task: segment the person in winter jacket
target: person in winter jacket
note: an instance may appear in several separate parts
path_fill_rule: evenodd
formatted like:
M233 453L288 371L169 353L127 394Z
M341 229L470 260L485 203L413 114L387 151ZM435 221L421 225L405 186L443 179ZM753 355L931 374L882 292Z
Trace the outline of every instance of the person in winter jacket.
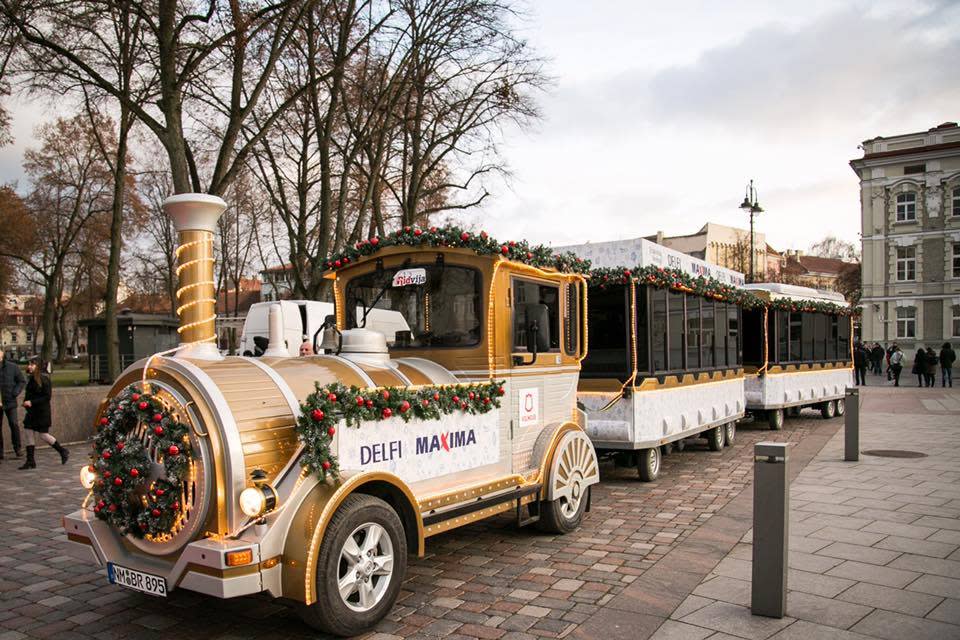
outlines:
M0 411L0 461L4 456L4 446L2 432L2 426L3 416L6 416L11 434L11 440L16 457L21 457L21 442L17 411L18 397L26 385L26 381L19 367L16 363L5 358L4 352L0 349L0 400L2 400L2 411Z
M922 387L924 386L926 371L926 353L921 347L916 353L911 372L918 377L918 387Z
M855 382L858 386L867 384L865 378L868 357L868 353L864 345L859 342L854 345L853 354L853 360L855 372Z
M894 344L888 359L888 375L892 374L892 378L895 386L899 387L899 381L903 366L903 353L898 345Z
M27 368L28 379L23 404L26 410L24 424L27 458L25 462L19 469L23 470L36 468L35 455L35 446L37 437L47 443L60 454L61 463L65 464L69 457L69 451L60 444L49 432L51 425L51 405L52 386L49 377L42 372L43 368L37 359L33 359L28 363Z
M873 373L881 376L883 372L882 365L885 355L885 351L879 343L875 343L870 353Z
M933 387L935 384L936 373L939 360L937 355L930 346L926 348L926 365L925 382L927 387Z
M944 343L939 355L939 359L942 377L942 386L945 387L948 385L952 388L952 369L953 365L956 360L956 353L952 348L951 343Z

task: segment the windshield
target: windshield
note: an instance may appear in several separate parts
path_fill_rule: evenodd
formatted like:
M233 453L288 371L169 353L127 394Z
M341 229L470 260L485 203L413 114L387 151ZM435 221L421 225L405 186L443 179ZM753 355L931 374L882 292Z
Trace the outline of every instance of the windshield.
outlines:
M472 346L479 343L481 322L480 304L481 284L479 272L469 268L431 264L400 267L382 270L354 278L346 285L347 328L364 327L384 332L389 348L458 347Z

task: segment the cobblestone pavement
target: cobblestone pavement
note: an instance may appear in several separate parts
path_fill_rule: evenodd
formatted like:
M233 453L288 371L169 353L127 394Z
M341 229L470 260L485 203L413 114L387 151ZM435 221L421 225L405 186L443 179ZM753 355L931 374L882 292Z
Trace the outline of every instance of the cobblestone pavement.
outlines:
M843 462L843 432L837 433L791 484L790 547L786 617L777 620L750 615L752 540L748 531L653 635L654 640L694 640L736 637L782 640L832 638L847 640L878 638L893 640L944 640L960 638L960 389L873 388L861 389L861 451L902 450L923 453L926 457L904 458L861 455L859 462ZM751 500L750 490L735 500Z
M801 441L818 432L837 430L839 420L825 422L809 410L802 417L788 420L782 432L772 432L759 425L741 424L734 446L715 454L702 443L665 457L660 482L640 483L634 470L616 468L609 462L602 466L602 477L581 530L566 536L547 536L531 528L518 530L507 516L431 538L424 559L411 558L408 576L395 609L379 626L374 637L484 638L512 640L565 637L591 617L620 618L621 612L606 607L634 581L711 518L750 483L752 443L762 440ZM8 488L0 529L5 544L0 552L0 640L28 637L85 638L297 638L318 636L299 621L293 605L259 596L223 601L181 590L162 600L107 584L104 571L69 557L59 517L77 508L83 496L76 474L86 449L77 444L72 461L64 467L54 463L54 453L45 447L39 454L38 471L16 471L17 461L8 459L0 465L0 481Z

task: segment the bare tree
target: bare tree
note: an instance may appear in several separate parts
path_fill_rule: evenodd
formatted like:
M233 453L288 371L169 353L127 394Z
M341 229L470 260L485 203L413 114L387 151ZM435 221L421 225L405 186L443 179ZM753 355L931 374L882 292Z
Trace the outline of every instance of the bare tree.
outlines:
M849 262L860 262L860 253L857 247L852 243L839 239L834 236L827 236L818 242L811 245L809 249L809 253L814 256L837 259Z

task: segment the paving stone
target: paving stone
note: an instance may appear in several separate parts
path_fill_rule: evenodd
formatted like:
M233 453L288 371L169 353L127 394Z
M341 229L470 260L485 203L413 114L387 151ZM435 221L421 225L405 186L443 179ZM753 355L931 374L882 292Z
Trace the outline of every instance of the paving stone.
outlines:
M870 637L849 631L839 629L835 627L818 624L802 620L798 621L771 637L771 640L866 640Z
M853 514L856 517L867 518L880 521L908 524L912 523L922 515L906 511L906 507L911 505L906 505L895 511L891 510L871 508L865 508Z
M686 598L681 603L670 616L671 618L678 619L683 617L713 603L715 600L695 595L691 595Z
M853 561L846 561L827 572L826 575L845 578L893 587L902 588L920 576L917 572L874 565Z
M720 575L712 578L697 587L693 593L698 596L744 606L749 606L751 599L751 582Z
M954 518L948 518L933 516L923 516L913 523L915 526L928 527L935 529L944 529L956 531L960 531L960 519Z
M945 599L942 603L935 608L926 615L927 618L960 626L960 600L950 599Z
M811 533L809 537L819 538L827 540L867 546L870 546L878 542L885 537L885 534L868 532L863 532L851 529L836 527L825 527Z
M960 580L934 575L925 575L912 582L907 588L908 590L931 594L954 599L960 599Z
M826 597L833 597L855 584L854 580L796 570L788 570L788 585L789 589Z
M940 603L942 598L937 596L877 585L864 582L856 584L837 596L838 599L877 608L919 617L923 617Z
M551 588L562 591L576 591L581 588L585 582L581 580L569 579L563 579L553 584Z
M792 548L789 553L788 562L789 568L801 570L816 573L823 573L841 563L843 559L838 559L835 557L825 557L831 554L819 555L794 551ZM844 544L842 543L830 543L833 544Z
M946 558L960 548L956 545L928 540L918 540L896 536L888 536L874 545L873 547L897 551L905 552L937 558Z
M752 576L752 562L746 561L735 558L727 557L722 560L714 569L714 573L725 576L742 580L750 580Z
M960 579L960 562L944 559L931 558L926 556L911 554L904 554L889 564L890 567L905 569L925 573Z
M717 602L682 618L681 622L719 631L744 638L766 638L794 622L794 618L786 617L779 619L753 616L748 608L723 602Z
M923 526L919 526L916 524L907 524L877 520L862 528L861 531L878 533L922 540L927 538L938 530L938 528ZM922 522L922 518L915 521L917 523Z
M887 640L943 640L947 638L956 638L960 632L960 627L924 618L919 618L898 613L877 609L851 628L852 631Z
M927 540L928 541L941 542L949 544L960 545L960 531L950 530L941 530L931 535Z
M839 542L835 542L817 552L818 555L879 565L886 565L899 556L899 552Z
M786 613L795 618L815 623L838 628L845 629L850 627L872 611L872 607L822 597L800 592L788 592Z
M668 620L651 636L650 640L702 640L713 634L712 630L699 627L673 620Z
M792 554L795 551L807 553L814 553L820 549L831 544L831 541L820 538L815 538L804 536L790 535L789 540L789 548Z

